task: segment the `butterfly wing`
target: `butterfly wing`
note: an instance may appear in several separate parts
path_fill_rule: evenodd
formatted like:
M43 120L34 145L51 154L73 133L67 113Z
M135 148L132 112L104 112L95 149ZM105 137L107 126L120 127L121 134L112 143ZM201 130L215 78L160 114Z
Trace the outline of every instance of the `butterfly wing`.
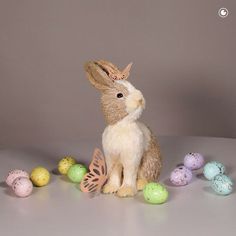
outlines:
M80 184L80 188L82 192L88 192L86 193L93 192L100 192L103 186L107 179L107 171L106 166L105 159L101 151L97 148L94 150L92 162L89 167L89 171L84 177Z

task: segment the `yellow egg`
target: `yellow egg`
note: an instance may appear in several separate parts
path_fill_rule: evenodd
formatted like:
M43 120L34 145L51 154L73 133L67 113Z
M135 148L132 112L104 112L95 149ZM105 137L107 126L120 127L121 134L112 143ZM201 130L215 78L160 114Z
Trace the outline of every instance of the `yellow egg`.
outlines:
M31 173L30 177L34 185L40 187L47 185L50 179L50 174L48 170L45 168L40 166L35 168L34 168Z
M63 160L62 158L58 164L58 170L61 174L66 175L69 169L72 165L76 164L76 160L73 157L67 156L63 158Z

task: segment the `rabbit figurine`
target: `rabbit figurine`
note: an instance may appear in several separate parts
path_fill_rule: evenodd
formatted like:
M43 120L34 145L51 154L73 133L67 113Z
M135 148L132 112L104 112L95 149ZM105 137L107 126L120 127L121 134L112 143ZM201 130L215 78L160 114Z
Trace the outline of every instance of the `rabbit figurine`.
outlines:
M104 115L108 125L105 129L102 136L102 142L107 168L108 176L108 180L102 189L103 193L115 193L120 197L130 197L135 195L138 190L142 190L147 183L152 181L156 181L159 176L161 167L161 159L160 150L155 138L149 128L138 120L145 106L145 100L141 92L134 87L127 79L129 75L132 64L129 64L122 72L114 65L107 61L100 60L98 61L90 61L85 64L85 69L87 77L91 84L101 92L101 102Z

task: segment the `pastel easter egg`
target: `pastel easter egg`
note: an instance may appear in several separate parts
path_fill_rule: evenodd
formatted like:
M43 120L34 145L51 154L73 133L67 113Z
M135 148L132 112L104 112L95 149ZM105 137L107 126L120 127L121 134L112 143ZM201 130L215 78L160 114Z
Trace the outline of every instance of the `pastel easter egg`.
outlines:
M59 161L58 165L58 169L59 173L64 174L62 175L66 175L70 167L76 163L76 161L73 157L69 156L67 156L65 157Z
M19 197L25 197L29 196L32 192L33 188L33 185L29 178L25 177L19 177L15 179L12 185L12 188L15 194Z
M13 183L16 178L20 177L24 177L29 178L29 174L25 171L20 169L15 169L11 171L10 171L7 176L6 181L5 181L8 186L12 186Z
M152 182L147 184L146 185L143 190L144 198L148 203L155 204L161 204L167 201L168 197L168 192L164 185L159 184L159 183Z
M211 182L211 186L216 193L220 195L229 195L233 190L233 181L227 176L223 174L218 174L220 175L216 175Z
M48 170L45 168L40 166L35 168L34 168L31 173L30 178L35 186L41 187L47 185L49 183L50 179L50 174Z
M179 186L187 185L189 182L190 184L190 182L192 178L192 174L191 170L190 170L184 166L180 166L176 168L171 172L170 179L170 180L174 185Z
M220 174L224 174L225 170L225 166L221 163L220 162L212 161L213 162L209 162L204 166L203 171L203 173L206 179L211 180L217 175Z
M204 157L199 153L188 153L184 158L184 166L191 170L196 170L201 168L202 166L203 168L204 162Z
M87 168L84 165L80 164L75 164L71 166L68 171L67 175L70 180L75 183L80 183L84 176L87 172Z

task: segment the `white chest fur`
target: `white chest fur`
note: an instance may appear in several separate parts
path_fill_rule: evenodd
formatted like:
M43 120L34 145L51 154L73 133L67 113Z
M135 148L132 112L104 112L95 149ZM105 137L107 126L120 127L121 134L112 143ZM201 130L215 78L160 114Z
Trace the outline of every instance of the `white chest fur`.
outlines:
M138 152L141 156L145 149L147 149L150 138L150 132L148 128L143 124L139 122L135 121L136 122L119 122L115 125L109 126L104 130L103 135L103 148L106 156L116 156L116 157L124 155L134 154L134 158Z

